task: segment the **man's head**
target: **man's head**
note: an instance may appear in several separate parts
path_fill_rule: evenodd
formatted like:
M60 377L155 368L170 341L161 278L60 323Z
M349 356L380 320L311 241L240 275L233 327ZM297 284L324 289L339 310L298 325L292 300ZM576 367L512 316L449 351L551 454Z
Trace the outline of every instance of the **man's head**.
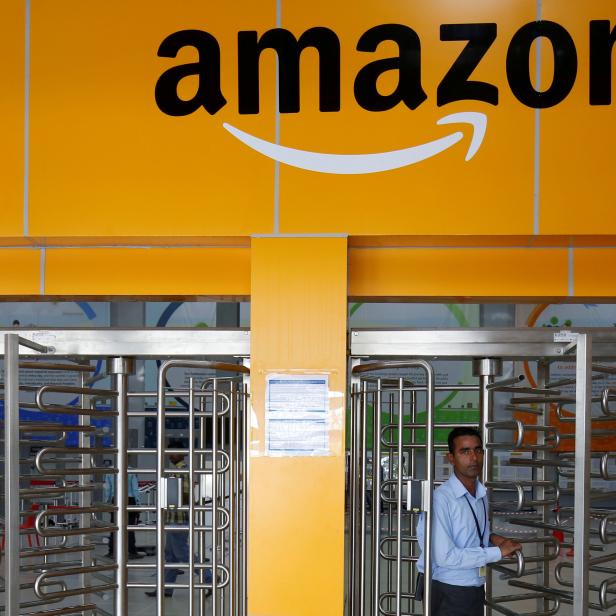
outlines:
M449 461L453 466L456 473L459 477L473 480L478 478L482 470L484 453L480 434L476 429L468 427L459 427L452 430L448 437L448 446L449 450L448 457Z
M184 453L173 453L169 455L169 459L173 464L177 464L184 459L185 455ZM183 449L184 445L182 441L178 439L169 439L169 449Z

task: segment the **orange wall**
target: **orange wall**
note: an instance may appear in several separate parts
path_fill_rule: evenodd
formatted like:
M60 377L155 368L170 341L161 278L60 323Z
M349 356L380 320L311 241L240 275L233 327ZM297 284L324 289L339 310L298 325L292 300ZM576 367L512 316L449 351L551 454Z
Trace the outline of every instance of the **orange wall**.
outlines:
M248 609L250 616L339 616L343 613L344 545L344 420L346 377L347 252L345 238L273 238L252 240L251 373L252 415L249 506ZM330 402L330 455L322 457L272 457L265 455L265 387L267 374L274 372L301 372L325 374L329 376Z

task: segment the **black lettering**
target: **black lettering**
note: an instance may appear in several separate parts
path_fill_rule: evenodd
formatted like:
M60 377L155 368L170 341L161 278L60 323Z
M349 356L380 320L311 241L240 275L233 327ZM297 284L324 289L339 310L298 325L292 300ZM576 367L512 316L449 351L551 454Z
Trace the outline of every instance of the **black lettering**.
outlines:
M497 34L497 25L493 23L480 23L476 24L443 24L440 28L440 40L445 41L469 41L447 73L437 88L437 106L460 100L478 100L494 105L498 105L498 88L492 84L480 81L469 81L470 76L476 68L496 38Z
M590 24L590 88L589 99L590 105L607 105L611 104L612 86L612 51L616 38L616 27L610 30L610 22L606 20L592 20Z
M279 109L281 113L296 113L300 111L300 53L309 46L315 48L319 55L319 109L323 112L334 112L340 110L340 43L338 37L332 30L322 27L313 27L302 34L298 40L286 29L273 29L265 32L259 40L256 31L242 31L238 33L238 78L239 110L240 114L255 114L259 112L259 61L261 52L268 48L276 51L279 62Z
M564 100L571 90L575 82L577 74L577 56L575 44L569 33L560 25L551 21L539 21L526 24L515 33L509 45L506 61L506 68L509 84L513 93L520 102L532 108L546 108L554 106ZM554 59L554 74L552 82L548 89L541 91L536 90L531 80L529 69L529 56L532 45L538 37L545 37L551 42Z
M184 116L193 113L202 105L212 115L222 108L227 102L221 91L220 82L220 50L217 40L210 34L204 31L196 30L183 30L169 35L161 44L158 50L158 56L173 58L177 56L178 51L184 47L189 46L196 48L199 56L198 62L180 65L170 68L161 75L155 86L155 100L160 110L168 115L175 116ZM194 96L189 100L182 100L178 94L178 86L181 80L189 76L198 76L198 87Z
M354 85L355 98L360 106L366 110L375 112L388 110L403 102L411 109L417 108L427 97L421 85L421 42L415 31L406 26L398 24L383 24L370 29L362 35L357 45L357 51L375 52L380 43L390 40L396 42L399 48L399 57L376 60L363 67L357 74ZM398 70L398 85L392 93L385 95L380 94L377 87L377 80L384 72L393 70Z

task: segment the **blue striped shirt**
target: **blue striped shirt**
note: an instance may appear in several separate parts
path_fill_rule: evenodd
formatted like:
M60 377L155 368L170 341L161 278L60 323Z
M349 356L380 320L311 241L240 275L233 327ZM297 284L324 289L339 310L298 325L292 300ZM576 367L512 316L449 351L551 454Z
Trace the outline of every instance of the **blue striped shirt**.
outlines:
M502 559L500 548L494 546L481 548L475 520L471 511L472 507L479 525L479 529L482 534L484 546L488 546L491 529L487 513L488 509L485 487L477 480L476 497L470 494L454 473L447 481L434 491L432 522L432 579L448 584L462 586L482 586L485 582L485 577L479 575L479 568ZM422 553L418 561L418 570L424 572L424 559L423 555L425 514L421 514L417 527L417 536Z

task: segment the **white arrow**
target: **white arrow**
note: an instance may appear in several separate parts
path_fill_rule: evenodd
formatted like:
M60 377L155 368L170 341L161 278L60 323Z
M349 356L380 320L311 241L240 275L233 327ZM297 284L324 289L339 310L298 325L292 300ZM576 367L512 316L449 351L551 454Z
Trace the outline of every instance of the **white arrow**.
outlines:
M389 152L362 154L333 154L308 151L283 146L260 139L225 122L222 126L244 144L267 157L288 165L315 172L338 174L363 174L379 172L395 169L417 163L439 154L459 142L463 137L463 133L459 131L427 143ZM465 160L469 161L475 155L482 143L487 128L487 118L485 114L477 112L462 112L446 116L437 121L438 125L461 123L469 123L473 128L473 134Z

